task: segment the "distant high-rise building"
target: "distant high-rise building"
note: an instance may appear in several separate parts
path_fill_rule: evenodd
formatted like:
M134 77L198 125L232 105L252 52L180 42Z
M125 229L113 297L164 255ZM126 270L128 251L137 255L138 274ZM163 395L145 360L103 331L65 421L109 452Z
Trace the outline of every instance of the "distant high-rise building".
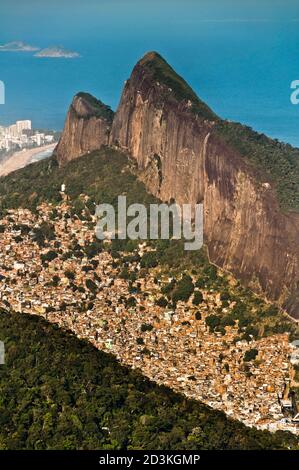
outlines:
M34 138L35 142L36 142L37 146L41 146L44 140L44 134L42 133L36 133L33 138Z
M8 127L9 136L10 135L12 137L18 137L18 129L16 124L14 124Z
M31 130L32 126L31 121L29 120L22 120L20 121L16 121L17 130L19 135L22 134L23 130Z

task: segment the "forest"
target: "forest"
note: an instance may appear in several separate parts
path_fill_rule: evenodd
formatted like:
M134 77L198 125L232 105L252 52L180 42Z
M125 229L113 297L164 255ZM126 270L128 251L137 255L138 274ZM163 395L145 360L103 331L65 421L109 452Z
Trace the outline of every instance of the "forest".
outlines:
M236 449L298 449L298 443L292 434L281 432L273 434L247 427L196 401L189 400L165 387L155 384L142 376L140 372L132 370L120 365L113 356L96 349L86 341L81 340L39 317L10 312L2 309L0 313L0 338L5 344L5 364L0 366L0 449L153 449L157 450Z

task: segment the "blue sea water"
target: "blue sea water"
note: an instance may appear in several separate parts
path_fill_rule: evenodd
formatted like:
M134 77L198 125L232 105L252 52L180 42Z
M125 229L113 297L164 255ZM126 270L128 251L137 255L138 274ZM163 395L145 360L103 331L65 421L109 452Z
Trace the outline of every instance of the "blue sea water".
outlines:
M0 79L6 84L6 104L0 106L0 124L9 124L18 119L31 119L35 128L62 129L66 112L73 95L80 90L90 92L115 109L118 103L123 85L136 61L147 51L156 49L187 80L200 97L221 117L247 124L259 131L299 147L299 106L290 104L291 82L299 79L299 0L246 0L242 1L231 0L139 1L101 0L38 2L34 0L1 0L0 12L1 18L0 44L16 40L43 47L62 45L66 48L80 53L81 57L74 59L37 58L27 52L0 52Z

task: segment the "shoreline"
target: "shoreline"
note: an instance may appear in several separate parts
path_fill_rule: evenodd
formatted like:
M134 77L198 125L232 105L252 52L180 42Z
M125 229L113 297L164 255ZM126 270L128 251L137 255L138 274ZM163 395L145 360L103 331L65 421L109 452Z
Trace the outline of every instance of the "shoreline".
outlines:
M29 149L24 149L13 154L5 161L0 165L0 176L5 176L12 172L24 167L29 164L30 164L34 157L46 151L54 150L54 149L57 144L58 143L54 143L42 146Z

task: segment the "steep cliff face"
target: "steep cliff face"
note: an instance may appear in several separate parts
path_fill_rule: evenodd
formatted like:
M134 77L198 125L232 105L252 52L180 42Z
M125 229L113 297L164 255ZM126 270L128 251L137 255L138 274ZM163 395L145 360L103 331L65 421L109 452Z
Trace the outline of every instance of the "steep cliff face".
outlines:
M179 203L197 203L203 201L205 217L204 233L211 261L232 272L255 291L262 291L271 299L278 300L281 305L285 306L292 316L299 318L298 267L299 213L283 212L280 208L276 192L270 182L233 146L228 143L218 130L220 120L205 104L200 101L188 85L168 65L157 53L148 53L135 67L130 78L126 83L110 134L110 144L118 146L128 151L137 161L141 177L151 192L166 202L174 199Z
M63 132L60 140L54 152L57 158L59 165L63 165L76 158L93 150L98 149L103 145L107 145L113 117L113 113L111 109L92 96L86 93L79 93L74 98L68 112Z

